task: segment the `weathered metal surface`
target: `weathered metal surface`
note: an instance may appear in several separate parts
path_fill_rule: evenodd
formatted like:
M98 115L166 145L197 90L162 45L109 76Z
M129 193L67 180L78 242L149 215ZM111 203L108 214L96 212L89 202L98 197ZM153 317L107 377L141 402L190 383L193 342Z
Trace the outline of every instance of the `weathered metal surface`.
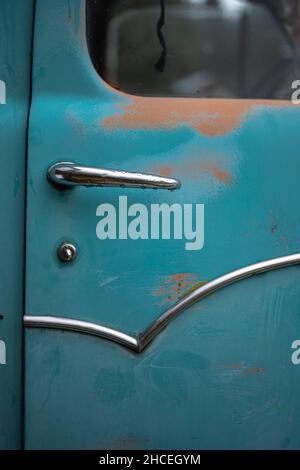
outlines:
M230 273L225 274L207 283L197 283L178 299L178 301L135 337L129 336L119 331L107 328L102 325L88 322L80 321L68 318L45 316L24 316L24 326L31 328L37 328L58 329L96 336L106 339L126 347L138 353L142 353L161 332L180 314L187 310L196 303L199 302L208 296L230 285L253 276L274 270L288 267L300 265L300 253L265 261L249 266L240 268Z
M85 40L85 6L83 1L42 0L37 3L32 112L30 127L28 189L28 249L26 314L33 316L57 316L104 325L133 337L174 302L173 291L163 299L157 294L169 278L191 272L196 282L207 282L224 272L262 260L299 252L300 235L299 198L299 142L300 110L286 103L252 103L229 101L195 101L134 98L112 89L101 81L90 62ZM248 280L224 290L192 307L188 320L184 315L174 321L146 351L138 356L104 341L70 333L29 330L26 335L26 447L31 448L59 447L66 448L180 448L299 448L300 409L297 399L300 375L290 359L291 344L300 328L299 309L299 267ZM104 201L118 206L119 190L109 188L58 192L45 182L46 169L57 160L71 160L90 165L150 172L159 167L182 182L182 189L171 194L126 190L129 203L205 203L205 242L203 250L187 252L180 240L98 240L95 233L97 206ZM78 245L78 257L72 265L63 265L56 260L55 249L65 239ZM187 283L178 289L178 298L194 287Z
M146 130L177 129L181 127L186 127L194 130L203 135L211 137L225 135L240 127L244 121L248 119L252 115L259 114L260 111L275 108L282 108L291 104L285 101L251 100L225 100L220 99L166 98L131 97L127 96L126 102L120 104L116 111L112 116L106 117L99 124L109 131L124 129L141 130Z
M0 369L0 449L15 449L21 447L21 409L22 387L21 371L22 359L22 338L24 247L25 179L27 118L29 102L30 78L30 61L32 26L33 0L1 0L0 5L0 79L2 83L1 91L5 91L5 96L0 99L0 160L1 164L0 179L0 210L1 214L0 241L0 331L1 348Z

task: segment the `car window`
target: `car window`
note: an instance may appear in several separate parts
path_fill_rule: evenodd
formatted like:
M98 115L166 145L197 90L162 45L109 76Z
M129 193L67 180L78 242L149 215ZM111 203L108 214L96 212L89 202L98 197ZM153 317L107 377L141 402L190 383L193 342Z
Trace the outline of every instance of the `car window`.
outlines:
M177 96L196 97L280 99L291 98L291 83L299 77L300 13L300 0L87 0L87 24L88 42L92 60L98 72L105 81L117 89L133 94L155 96Z

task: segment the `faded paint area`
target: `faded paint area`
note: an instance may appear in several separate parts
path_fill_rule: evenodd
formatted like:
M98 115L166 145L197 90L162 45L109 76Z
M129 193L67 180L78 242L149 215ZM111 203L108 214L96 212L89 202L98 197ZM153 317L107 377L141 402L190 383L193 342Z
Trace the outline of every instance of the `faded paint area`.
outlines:
M292 105L287 101L261 100L236 100L214 99L194 99L140 97L136 97L120 93L121 96L127 96L127 101L119 104L114 114L105 118L101 122L101 126L107 130L130 129L152 130L161 129L174 129L184 126L189 127L206 136L214 136L223 135L231 132L240 126L250 113L256 113L267 108L280 108Z
M231 184L233 180L231 173L226 169L222 168L220 164L212 161L206 160L191 160L186 159L180 163L175 164L163 165L159 165L151 168L151 172L164 176L175 177L179 175L190 179L198 179L201 174L209 173L212 177L220 183L227 185Z
M65 115L66 121L70 123L74 130L77 135L83 136L87 131L86 127L77 114L70 108L65 111Z
M153 292L155 296L163 298L162 303L175 302L181 299L197 288L205 284L205 281L199 281L198 276L194 273L179 273L171 275L165 277L163 281L163 285L158 288Z

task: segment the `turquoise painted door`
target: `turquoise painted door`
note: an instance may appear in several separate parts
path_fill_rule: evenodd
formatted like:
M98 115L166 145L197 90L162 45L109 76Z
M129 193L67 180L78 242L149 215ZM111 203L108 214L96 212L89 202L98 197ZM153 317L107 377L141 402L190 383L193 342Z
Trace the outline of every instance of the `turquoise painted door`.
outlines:
M0 5L0 160L1 164L0 179L0 208L1 214L0 237L0 449L20 449L22 442L22 346L23 336L22 319L24 311L24 274L25 182L27 121L29 107L30 89L31 48L33 5L32 0L1 0Z
M292 345L300 336L300 268L294 265L249 278L217 291L181 312L147 345L140 333L176 303L184 301L219 276L256 263L300 253L299 173L300 109L286 101L212 100L139 97L116 91L100 79L91 62L86 40L86 13L84 1L38 0L36 7L33 71L33 92L29 139L27 224L25 383L25 446L29 449L61 448L84 449L220 448L227 449L270 448L274 449L299 448L300 405L299 401L300 369L292 359ZM197 250L187 250L182 239L99 239L98 230L100 204L110 204L119 211L119 196L126 196L128 205L142 204L150 210L151 204L204 204L204 246ZM166 175L181 179L182 187L174 192L119 188L76 188L61 190L46 179L47 168L57 162L75 162L82 165ZM61 263L57 257L57 247L65 241L75 244L78 254L74 263ZM100 336L104 333L114 339L123 338L123 346ZM82 329L96 331L99 336L83 334ZM65 331L67 322L73 331Z

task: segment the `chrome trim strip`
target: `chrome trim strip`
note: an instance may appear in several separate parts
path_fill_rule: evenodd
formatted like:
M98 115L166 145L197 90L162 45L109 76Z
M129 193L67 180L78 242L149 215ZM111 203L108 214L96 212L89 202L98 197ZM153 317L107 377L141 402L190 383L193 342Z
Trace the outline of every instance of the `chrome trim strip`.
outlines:
M124 171L105 168L99 168L84 166L71 162L58 162L48 168L47 173L48 180L57 186L65 188L70 188L75 186L98 187L108 186L109 187L133 188L152 189L158 189L175 190L180 188L181 184L179 180L173 178L150 174Z
M59 317L43 316L24 316L24 326L32 328L45 328L67 330L75 332L88 334L104 338L134 350L138 350L138 341L137 339L119 331L99 325L93 323L72 319Z
M221 276L194 290L170 308L151 324L136 338L116 330L92 323L77 320L58 317L36 316L24 316L24 322L25 326L39 328L52 328L69 330L81 333L85 333L98 336L120 344L136 352L142 352L153 340L177 315L205 297L222 288L246 278L273 270L286 267L300 264L300 252L292 255L268 260L244 267Z
M164 313L146 329L142 333L139 337L139 342L142 346L142 350L169 324L171 320L184 310L188 309L192 305L207 296L222 288L246 278L273 270L290 266L300 264L300 253L268 260L244 267L219 277L194 290L181 300L179 301Z

